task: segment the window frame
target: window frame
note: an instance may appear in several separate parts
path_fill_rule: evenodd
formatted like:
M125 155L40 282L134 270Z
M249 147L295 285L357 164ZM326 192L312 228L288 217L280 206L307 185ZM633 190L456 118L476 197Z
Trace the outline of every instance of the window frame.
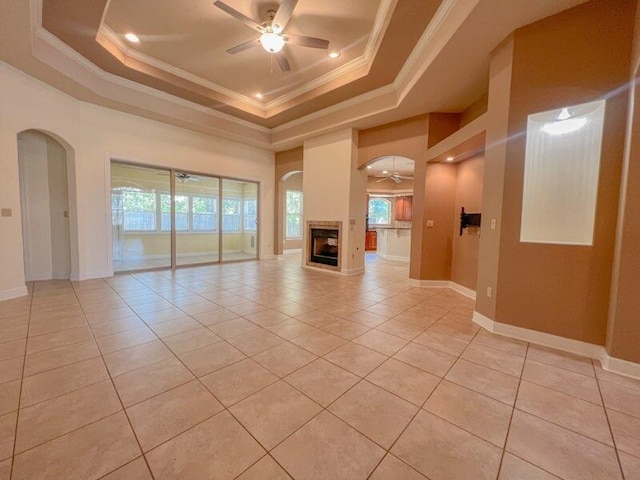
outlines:
M367 208L368 224L371 226L388 226L392 225L393 219L393 207L392 202L389 198L383 197L370 197L367 204ZM388 220L386 223L373 221L373 218L371 214L371 202L375 201L383 201L387 206L388 216Z
M303 238L303 208L304 196L302 191L290 189L285 190L285 240L299 240ZM300 205L299 212L293 213L289 213L288 204L288 194L291 193L300 194ZM289 236L289 217L299 217L300 232L300 236Z

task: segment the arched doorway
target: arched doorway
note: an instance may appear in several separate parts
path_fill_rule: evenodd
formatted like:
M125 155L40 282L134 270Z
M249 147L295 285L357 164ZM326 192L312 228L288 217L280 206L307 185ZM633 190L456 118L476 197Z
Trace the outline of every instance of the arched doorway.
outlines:
M17 134L23 242L23 252L26 281L32 281L54 279L69 279L77 276L77 226L75 220L75 182L69 180L74 178L73 150L67 143L39 130L25 130Z

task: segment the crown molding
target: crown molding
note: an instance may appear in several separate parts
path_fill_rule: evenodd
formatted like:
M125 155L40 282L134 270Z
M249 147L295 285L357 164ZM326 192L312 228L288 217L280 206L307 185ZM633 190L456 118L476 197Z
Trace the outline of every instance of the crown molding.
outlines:
M366 67L361 76L365 76L369 72L392 16L398 0L381 0L366 46L362 55L320 76L309 81L266 103L261 102L253 98L230 89L146 54L142 53L126 44L104 21L108 7L105 10L96 38L98 42L102 44L102 37L117 47L123 57L134 59L170 74L224 95L238 102L231 105L253 114L257 110L262 118L268 118L279 112L275 110L298 97L337 80L350 73Z

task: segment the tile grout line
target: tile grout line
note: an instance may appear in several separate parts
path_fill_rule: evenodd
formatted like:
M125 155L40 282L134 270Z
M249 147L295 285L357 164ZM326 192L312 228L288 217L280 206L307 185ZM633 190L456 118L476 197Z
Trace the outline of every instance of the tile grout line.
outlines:
M457 357L455 361L450 366L429 394L423 403L418 408L416 412L391 445L369 475L367 476L367 480L369 479L385 459L387 455L391 454L393 448L416 418L433 394L443 382L450 371L478 334L479 330L478 330ZM410 467L426 477L426 476L403 460L393 455L397 458ZM428 331L435 323L427 329Z
M615 438L609 417L609 415L602 392L599 379L595 369L594 361L592 358L591 364L596 380L596 382L602 403L603 408L613 443L613 447L621 474L621 478L624 480L626 478L619 451L616 442Z
M76 290L72 283L70 284L83 312L84 318L93 340L96 344L97 348L100 353L100 357L103 366L109 378L112 387L120 403L123 412L136 441L136 442L140 451L144 458L142 447L128 415L120 394L117 389L110 372L108 369L101 350L96 340L96 338L86 317L86 314ZM151 471L145 457L145 463L147 463L147 468ZM126 464L121 465L117 467L120 468ZM152 478L155 478L152 473ZM136 460L134 458L130 461Z
M16 416L12 451L11 460L11 465L9 475L9 480L13 478L15 464L17 437L20 414L20 408L22 397L22 392L24 381L24 372L26 364L26 360L29 338L29 333L31 322L31 317L33 305L33 301L36 289L35 288L35 283L34 281L29 301L29 309L27 325L27 330L25 340L24 355L22 365L22 373L20 381L20 386L18 394L18 403L16 411Z
M506 451L507 444L516 407L524 370L526 363L528 355L530 345L527 341L526 346L525 354L523 362L522 367L518 381L518 385L516 389L516 393L509 420L509 422L502 449L497 476L499 476L501 471L504 458Z

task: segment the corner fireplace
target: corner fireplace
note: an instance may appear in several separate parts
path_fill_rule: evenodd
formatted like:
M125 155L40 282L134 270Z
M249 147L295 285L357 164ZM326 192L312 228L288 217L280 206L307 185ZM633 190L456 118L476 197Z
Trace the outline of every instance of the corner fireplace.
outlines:
M341 232L341 222L323 221L310 221L307 228L308 236L308 242L307 265L336 270L340 270Z

